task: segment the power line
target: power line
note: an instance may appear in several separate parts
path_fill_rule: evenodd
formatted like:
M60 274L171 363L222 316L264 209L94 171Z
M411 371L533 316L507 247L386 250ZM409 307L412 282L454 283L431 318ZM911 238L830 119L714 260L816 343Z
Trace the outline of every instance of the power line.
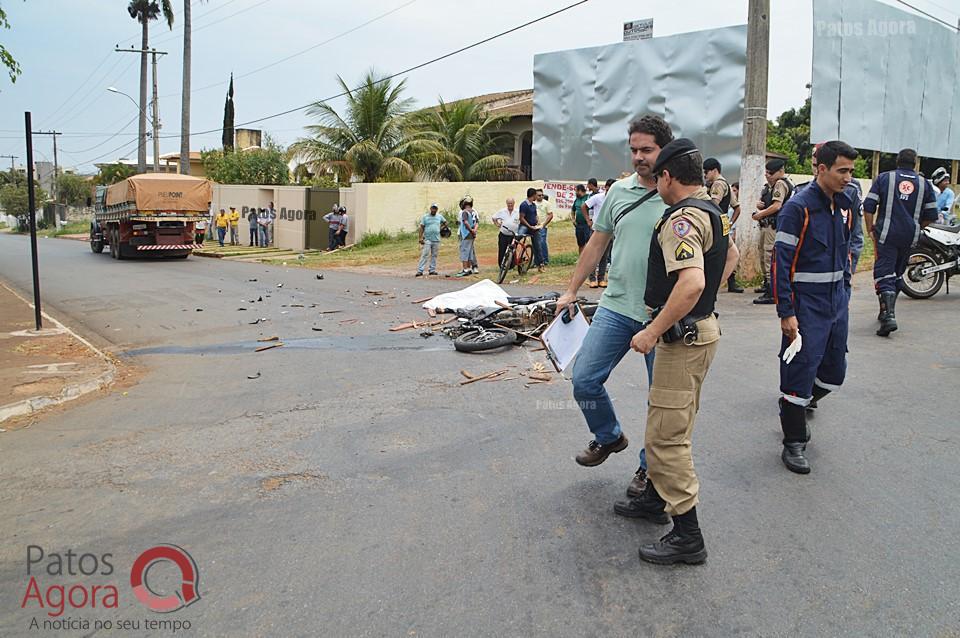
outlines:
M960 26L951 24L939 18L908 3L903 0L895 0L899 3L935 21L944 25L953 30L960 32Z
M47 119L52 119L79 91L85 87L90 79L110 57L109 52L106 57L104 57L90 73L64 101L52 112L47 117Z
M113 149L99 156L77 163L78 166L82 166L86 165L113 154L118 153L121 149L131 148L139 143L138 135L133 140L126 142L120 146Z
M415 3L418 0L409 0L409 1L356 26L300 51L248 72L233 77L239 79L250 76L277 65L346 36L405 8ZM222 81L191 89L191 94L212 88L223 86L227 83ZM161 97L171 97L180 96L182 91L163 95Z
M124 124L122 128L101 142L86 149L75 151L67 151L65 148L62 152L73 155L83 154L93 150L105 144L117 136L122 134L124 129L135 121L140 115L138 111L131 120Z
M382 83L412 72L495 40L565 12L582 4L586 4L590 0L580 0L562 8L499 33L411 67L377 80L374 84ZM234 128L241 127L271 119L306 109L319 102L327 102L348 95L361 87L357 87L351 91L345 91L307 104L282 111L274 114L235 124ZM200 135L219 131L223 128L214 128L194 133L190 135ZM160 138L179 138L179 135L165 135Z

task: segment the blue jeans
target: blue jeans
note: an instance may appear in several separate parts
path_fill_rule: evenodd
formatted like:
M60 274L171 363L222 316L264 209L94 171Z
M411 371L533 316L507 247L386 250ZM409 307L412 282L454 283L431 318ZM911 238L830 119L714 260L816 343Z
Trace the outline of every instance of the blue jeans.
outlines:
M547 236L548 238L548 228L544 226L539 233L541 242L540 249L543 264L549 264L549 254Z
M218 227L217 230L219 244L221 247L224 246L224 242L226 235L227 229L225 228Z
M630 340L643 327L640 322L600 306L595 314L574 364L573 376L574 396L596 441L601 444L610 444L621 436L621 426L618 420L611 400L605 389L604 385L610 374L630 349ZM645 355L648 385L652 384L654 358L655 352ZM640 449L640 466L646 469L645 451Z
M260 235L260 246L265 247L269 246L269 230L267 226L261 225L259 229Z

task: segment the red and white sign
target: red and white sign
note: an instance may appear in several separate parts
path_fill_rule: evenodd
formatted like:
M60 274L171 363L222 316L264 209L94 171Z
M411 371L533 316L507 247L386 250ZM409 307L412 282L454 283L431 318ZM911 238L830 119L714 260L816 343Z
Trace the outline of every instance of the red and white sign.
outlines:
M904 195L910 195L914 192L915 188L914 184L910 181L901 181L898 187L900 193Z
M554 214L560 218L568 218L571 210L576 198L575 189L577 182L545 182L543 188L545 195L548 195L553 205Z

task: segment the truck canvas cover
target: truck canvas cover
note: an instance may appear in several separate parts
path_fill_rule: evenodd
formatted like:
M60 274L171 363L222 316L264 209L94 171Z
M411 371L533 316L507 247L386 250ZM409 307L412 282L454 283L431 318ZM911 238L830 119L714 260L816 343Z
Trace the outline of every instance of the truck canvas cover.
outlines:
M134 205L137 211L201 211L205 213L212 198L212 184L209 180L185 175L169 174L143 174L127 178L123 181L108 187L106 195L106 206L110 207L125 203Z

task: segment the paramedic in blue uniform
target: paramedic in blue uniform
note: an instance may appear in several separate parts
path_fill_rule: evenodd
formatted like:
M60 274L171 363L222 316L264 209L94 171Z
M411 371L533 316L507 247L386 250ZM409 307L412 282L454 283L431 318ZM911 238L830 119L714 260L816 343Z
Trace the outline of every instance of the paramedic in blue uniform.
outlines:
M914 170L917 158L916 150L904 149L897 154L897 169L880 174L873 184L864 202L865 219L868 232L873 236L876 246L876 256L874 266L874 279L876 292L879 298L880 312L879 316L880 326L875 334L886 337L898 328L895 316L895 304L909 256L910 249L918 241L921 228L938 219L934 187Z
M782 340L780 351L780 417L783 434L782 461L789 470L803 474L811 472L805 453L810 436L806 421L806 410L832 391L839 389L845 377L850 279L849 245L855 205L846 189L853 176L854 159L859 155L855 149L840 141L831 141L820 145L816 180L789 199L778 215L772 271L777 312L781 322ZM799 350L790 357L796 339L800 339Z

